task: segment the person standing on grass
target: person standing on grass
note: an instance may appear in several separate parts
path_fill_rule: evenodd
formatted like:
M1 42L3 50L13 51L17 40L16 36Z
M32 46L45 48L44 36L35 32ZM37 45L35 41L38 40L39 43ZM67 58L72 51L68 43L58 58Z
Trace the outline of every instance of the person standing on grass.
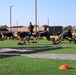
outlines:
M32 35L34 27L32 24L32 22L29 22L29 24L30 24L28 28L29 30L29 34Z

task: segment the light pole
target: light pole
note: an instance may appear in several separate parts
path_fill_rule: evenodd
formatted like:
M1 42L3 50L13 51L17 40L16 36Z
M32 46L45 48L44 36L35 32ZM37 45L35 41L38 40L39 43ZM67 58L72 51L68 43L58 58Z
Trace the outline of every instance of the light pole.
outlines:
M17 32L18 30L18 19L17 21Z
M12 12L11 8L14 6L12 4L10 7L10 33L12 30L11 31L12 22Z
M35 30L37 33L37 0L35 0L35 23L36 27Z
M47 24L49 27L49 18L47 18Z

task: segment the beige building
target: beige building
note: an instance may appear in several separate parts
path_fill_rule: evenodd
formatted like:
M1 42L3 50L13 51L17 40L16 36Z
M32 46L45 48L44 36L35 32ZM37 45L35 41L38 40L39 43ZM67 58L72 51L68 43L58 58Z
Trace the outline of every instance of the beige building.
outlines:
M29 32L28 27L24 26L20 26L16 27L6 28L10 31L15 32L20 31L21 32L26 31L24 32ZM34 32L37 31L44 31L44 27L34 27Z
M14 26L16 27L6 28L10 31L11 31L15 33L18 31L23 32L23 31L28 32L29 32L28 27L26 26ZM49 29L50 35L54 35L58 32L62 33L63 31L63 27L61 26L49 26ZM34 31L33 29L34 32L39 31L39 32L44 31L45 31L46 27L34 27Z

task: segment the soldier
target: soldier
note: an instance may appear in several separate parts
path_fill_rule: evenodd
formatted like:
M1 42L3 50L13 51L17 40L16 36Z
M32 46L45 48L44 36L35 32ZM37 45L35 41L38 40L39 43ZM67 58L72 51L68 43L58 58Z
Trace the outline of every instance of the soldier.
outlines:
M73 40L71 31L69 30L67 30L65 31L60 34L59 35L57 40L52 43L55 44L59 43L64 39L69 40L70 43L72 39Z
M27 43L24 41L28 41L28 44L30 44L29 39L30 41L30 37L31 35L27 32L17 32L17 35L19 38L18 44L22 43L23 44Z
M28 28L29 30L30 35L32 35L34 27L32 24L32 22L30 22L30 24Z

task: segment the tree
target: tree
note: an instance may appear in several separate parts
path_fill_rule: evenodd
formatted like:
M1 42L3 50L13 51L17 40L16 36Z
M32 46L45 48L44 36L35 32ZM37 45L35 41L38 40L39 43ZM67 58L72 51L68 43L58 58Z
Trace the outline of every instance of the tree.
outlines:
M38 25L34 25L34 27L38 27Z
M42 25L42 27L48 27L48 25L44 24L46 25Z
M73 25L73 30L76 31L76 24L74 27Z
M0 27L3 28L7 28L9 26L5 25L1 25Z
M63 28L64 32L66 30L71 30L72 32L73 28L71 25L69 25Z

